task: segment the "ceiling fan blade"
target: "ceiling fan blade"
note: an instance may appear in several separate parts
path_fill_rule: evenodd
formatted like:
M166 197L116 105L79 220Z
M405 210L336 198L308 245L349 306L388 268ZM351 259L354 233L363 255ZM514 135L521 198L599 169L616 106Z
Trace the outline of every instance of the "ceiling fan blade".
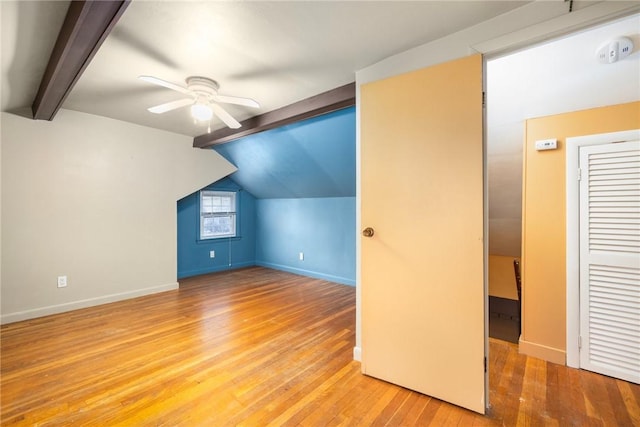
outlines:
M241 124L235 119L225 110L221 106L212 103L210 105L215 115L219 118L229 127L233 129L241 128Z
M189 95L192 93L188 89L167 81L151 76L146 76L142 75L138 78L149 83L155 84L160 86L180 92Z
M258 102L250 98L236 97L233 96L215 95L214 100L218 102L225 103L240 105L255 108L259 108L260 106Z
M148 111L158 114L164 113L175 109L189 105L194 103L193 98L185 98L178 100L169 102L152 107L148 108Z

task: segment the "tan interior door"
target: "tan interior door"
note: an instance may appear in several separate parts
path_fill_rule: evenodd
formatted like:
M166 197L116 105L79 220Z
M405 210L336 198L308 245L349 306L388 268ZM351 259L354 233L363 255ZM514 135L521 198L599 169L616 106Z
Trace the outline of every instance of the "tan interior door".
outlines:
M485 352L484 305L482 59L480 54L364 85L361 89L360 107L361 123L361 224L374 230L372 237L362 236L361 268L362 312L362 369L364 373L481 413L485 411L485 386L484 363Z

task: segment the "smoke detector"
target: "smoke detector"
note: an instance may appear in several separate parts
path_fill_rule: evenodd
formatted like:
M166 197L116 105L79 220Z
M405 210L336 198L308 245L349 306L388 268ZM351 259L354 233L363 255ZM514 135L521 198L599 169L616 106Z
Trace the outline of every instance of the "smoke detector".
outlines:
M633 49L633 43L629 38L623 37L618 37L620 38L613 39L600 46L596 52L596 57L599 62L604 64L613 63L623 59L632 53Z

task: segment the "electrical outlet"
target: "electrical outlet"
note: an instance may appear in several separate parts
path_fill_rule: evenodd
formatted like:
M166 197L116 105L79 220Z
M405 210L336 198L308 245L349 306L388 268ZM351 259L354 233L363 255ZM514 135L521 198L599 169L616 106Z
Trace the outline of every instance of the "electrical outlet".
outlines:
M58 288L62 288L67 286L67 276L58 276L57 279L57 286Z
M210 258L215 258L215 252L216 251L212 250L210 252Z
M301 252L299 254L299 260L302 261L304 260L304 254L305 253Z

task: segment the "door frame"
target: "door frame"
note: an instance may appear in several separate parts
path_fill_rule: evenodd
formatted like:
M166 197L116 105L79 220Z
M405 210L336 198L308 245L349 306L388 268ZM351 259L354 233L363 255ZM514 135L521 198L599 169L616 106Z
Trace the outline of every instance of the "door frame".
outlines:
M579 165L579 152L581 147L629 141L640 140L640 129L566 138L566 265L566 363L568 367L580 368L580 350L579 346L580 328L580 297L579 220L579 182L577 178L577 172Z

